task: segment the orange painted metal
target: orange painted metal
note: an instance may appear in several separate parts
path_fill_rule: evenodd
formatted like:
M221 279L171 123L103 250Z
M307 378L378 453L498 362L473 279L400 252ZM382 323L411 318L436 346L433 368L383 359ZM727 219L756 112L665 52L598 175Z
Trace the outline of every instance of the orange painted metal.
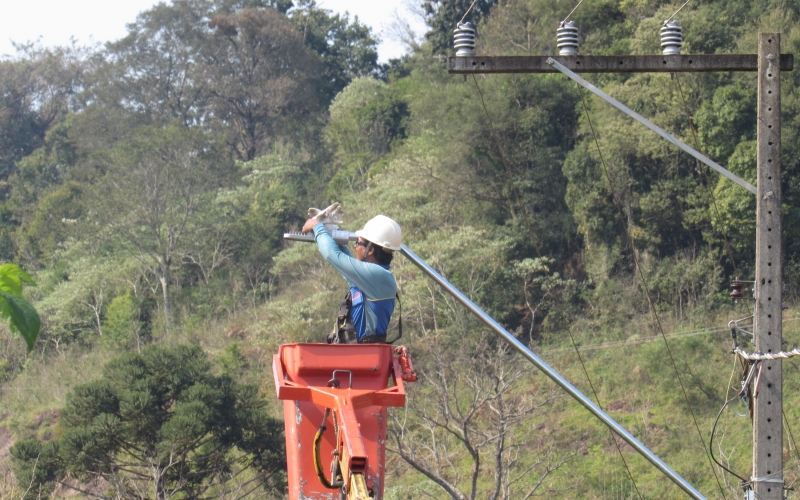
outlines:
M402 371L402 381L413 382L417 381L417 376L414 370L409 350L406 346L399 346L394 348L394 353L398 355L397 361L398 361Z
M340 443L336 442L333 419L329 419L320 447L321 461L326 470L326 477L331 480L328 468L334 450L341 449L340 466L346 485L350 472L363 472L369 489L375 500L383 499L387 406L405 406L405 390L402 377L403 371L397 359L393 357L392 346L383 344L288 344L280 346L279 353L273 357L273 372L278 398L284 401L284 408L290 500L339 500L339 489L326 489L319 480L314 465L313 441L318 428L322 422L325 408L331 408L340 430Z

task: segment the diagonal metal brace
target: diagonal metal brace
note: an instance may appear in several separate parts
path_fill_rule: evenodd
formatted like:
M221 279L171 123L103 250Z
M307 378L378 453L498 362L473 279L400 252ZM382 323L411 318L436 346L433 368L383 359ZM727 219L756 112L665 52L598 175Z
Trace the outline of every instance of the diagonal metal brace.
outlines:
M605 93L554 59L550 57L546 62L583 87L592 92L612 105L624 113L638 121L671 143L680 148L737 184L754 194L758 193L755 187L681 141L618 101Z

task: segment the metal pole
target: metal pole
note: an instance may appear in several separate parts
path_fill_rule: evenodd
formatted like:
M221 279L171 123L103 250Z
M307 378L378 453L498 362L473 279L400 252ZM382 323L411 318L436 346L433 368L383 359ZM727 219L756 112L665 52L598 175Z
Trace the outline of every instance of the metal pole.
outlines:
M754 337L756 351L763 354L782 351L782 248L780 164L781 160L780 71L777 59L780 48L780 33L758 33L758 58L757 159L758 178L757 211ZM762 375L754 388L754 425L753 475L751 485L756 498L764 500L783 500L782 377L782 360L762 360Z
M707 157L684 143L648 120L613 98L570 70L554 59L550 58L546 62L588 90L589 90L632 118L638 121L668 141L691 155L742 187L756 195L756 188Z
M554 370L460 291L406 246L402 244L400 252L407 258L435 281L486 325L498 334L536 367L562 388L590 412L598 418L676 484L691 497L698 500L706 498L641 443L632 435L562 376Z

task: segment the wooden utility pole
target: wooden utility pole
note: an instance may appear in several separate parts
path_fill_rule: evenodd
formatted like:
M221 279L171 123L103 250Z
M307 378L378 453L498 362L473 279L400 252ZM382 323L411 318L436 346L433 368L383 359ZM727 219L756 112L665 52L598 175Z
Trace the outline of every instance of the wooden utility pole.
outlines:
M754 333L756 351L763 354L780 352L782 348L782 245L780 164L781 160L781 135L780 67L777 61L780 50L780 33L759 33L758 42L757 175L757 218ZM782 373L782 359L762 361L755 391L754 410L754 442L752 488L756 498L766 500L783 500Z
M558 71L546 61L551 57L574 73L671 72L758 71L757 177L757 226L754 330L756 351L764 354L781 352L782 346L782 267L780 163L781 150L780 135L780 70L793 70L793 55L780 53L780 35L776 33L758 33L758 54L717 55L575 56L448 57L448 72L456 74L526 73L553 73ZM782 368L781 359L761 361L761 374L756 379L754 411L754 431L753 474L747 499L783 500ZM748 192L742 191L741 196L752 196Z

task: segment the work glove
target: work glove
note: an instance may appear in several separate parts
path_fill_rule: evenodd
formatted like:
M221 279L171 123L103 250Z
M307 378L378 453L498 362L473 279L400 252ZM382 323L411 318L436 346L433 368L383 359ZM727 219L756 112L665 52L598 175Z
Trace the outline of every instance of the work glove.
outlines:
M309 218L313 218L323 223L328 231L331 232L338 229L338 225L343 222L342 218L344 212L339 203L337 201L323 210L312 207L308 209L308 214Z

